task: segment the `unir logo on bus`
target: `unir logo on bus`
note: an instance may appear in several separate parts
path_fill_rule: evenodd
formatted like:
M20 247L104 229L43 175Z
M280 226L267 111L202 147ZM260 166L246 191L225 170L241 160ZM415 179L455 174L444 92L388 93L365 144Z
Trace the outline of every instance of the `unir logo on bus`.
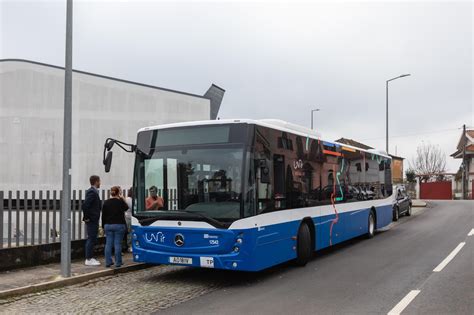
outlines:
M294 168L295 170L298 169L302 169L303 167L303 161L300 159L296 160L293 163Z
M148 242L152 242L153 241L156 243L164 243L165 237L165 235L161 232L157 232L155 233L145 233L145 238Z

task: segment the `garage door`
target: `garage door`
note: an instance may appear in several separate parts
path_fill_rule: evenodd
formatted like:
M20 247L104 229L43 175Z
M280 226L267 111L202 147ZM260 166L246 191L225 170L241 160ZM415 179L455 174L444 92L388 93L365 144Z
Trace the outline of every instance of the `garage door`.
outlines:
M451 181L445 181L443 182L438 182L420 183L420 199L427 199L448 200L452 200L452 186Z

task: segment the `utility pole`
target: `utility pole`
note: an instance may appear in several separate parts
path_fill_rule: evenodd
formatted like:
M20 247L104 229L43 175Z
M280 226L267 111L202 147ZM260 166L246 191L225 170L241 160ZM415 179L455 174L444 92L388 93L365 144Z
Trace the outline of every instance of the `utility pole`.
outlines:
M316 109L311 110L311 130L315 129L314 128L313 117L313 113L322 110L318 108Z
M464 123L463 127L463 131L462 138L463 139L462 143L463 147L462 164L462 200L467 199L466 196L466 180L468 177L466 173L467 169L466 162L466 140L467 142L466 135L466 126Z
M66 19L66 40L65 63L64 117L63 134L63 173L62 192L61 215L61 231L60 235L61 247L61 277L71 277L71 237L70 233L71 227L71 154L72 147L71 145L72 139L72 49L73 7L72 0L67 0Z

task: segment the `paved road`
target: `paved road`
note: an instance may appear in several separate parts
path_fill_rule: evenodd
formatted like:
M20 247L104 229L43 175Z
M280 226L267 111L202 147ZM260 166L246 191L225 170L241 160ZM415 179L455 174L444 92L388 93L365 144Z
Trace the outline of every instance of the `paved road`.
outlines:
M421 290L402 314L474 314L474 279L473 258L474 236L466 236L474 227L474 202L446 202L431 202L431 207L420 210L412 217L403 217L388 230L377 234L375 238L368 240L361 238L321 252L303 269L286 264L258 273L247 273L168 266L159 266L131 273L97 279L86 283L16 298L0 301L0 313L117 313L214 314L388 314L411 290ZM461 242L465 242L464 246L449 264L439 272L432 272Z
M354 240L338 248L321 252L304 268L280 267L255 276L244 275L226 288L168 309L165 314L322 314L387 314L412 290L421 290L419 294L405 310L403 314L474 314L474 279L473 258L474 236L466 236L474 227L474 203L470 201L444 202L432 202L430 207L409 218L403 218L388 231L379 233L371 240ZM457 256L440 272L432 272L460 242L467 242Z

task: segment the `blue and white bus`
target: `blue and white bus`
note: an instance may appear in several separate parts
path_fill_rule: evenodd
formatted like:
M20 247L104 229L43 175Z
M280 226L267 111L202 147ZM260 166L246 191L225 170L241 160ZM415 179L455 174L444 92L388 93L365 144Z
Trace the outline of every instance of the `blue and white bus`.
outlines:
M134 174L134 200L132 224L133 261L157 264L175 264L187 266L250 271L258 271L291 260L300 265L305 265L310 259L313 252L361 235L374 236L374 231L390 224L392 220L392 207L391 158L383 152L363 149L322 139L312 130L278 120L215 120L164 125L139 129L136 145L130 146L136 155ZM151 199L160 200L153 208ZM103 158L110 169L110 158ZM106 144L106 149L110 151L112 144Z

